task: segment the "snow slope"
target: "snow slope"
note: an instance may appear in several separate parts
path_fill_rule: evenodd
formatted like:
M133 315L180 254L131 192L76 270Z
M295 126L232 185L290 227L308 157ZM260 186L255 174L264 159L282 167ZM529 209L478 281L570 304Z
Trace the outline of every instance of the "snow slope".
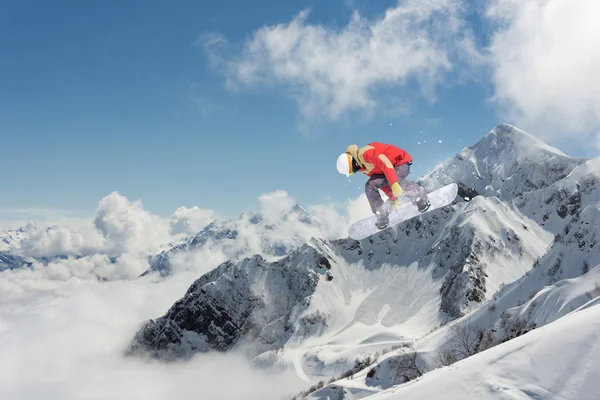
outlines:
M403 398L441 398L445 386L450 380L472 379L482 379L482 375L476 378L458 375L456 371L463 371L467 374L478 374L482 367L488 372L490 380L496 366L503 365L495 371L520 371L518 366L511 366L500 361L516 350L521 352L517 357L526 360L530 355L517 343L525 337L530 338L534 335L541 335L553 351L547 357L556 357L557 350L562 354L577 354L578 350L562 344L558 326L569 327L569 323L562 322L567 316L600 303L600 265L587 274L575 279L561 281L541 291L527 303L504 311L501 319L492 325L492 313L485 307L430 334L414 343L414 347L418 353L419 366L425 371L430 371L421 377L402 385L403 381L397 361L403 350L397 350L384 354L377 360L359 371L350 379L340 379L311 394L308 399L325 399L329 397L341 399L374 398L395 398L397 397L372 396L377 393L402 393ZM478 344L478 330L481 326L490 326L483 335L484 341L478 354L473 355L446 368L442 368L438 356L442 350L449 350L461 345L454 341L452 328L471 323L473 343ZM500 381L492 380L481 384L489 383L491 391L474 391L479 397L464 397L465 398L519 398L529 399L518 392L513 393L514 397L496 392L501 386ZM599 307L595 306L595 319L590 323L597 329L600 322ZM531 396L554 392L546 387L547 392L535 390L531 392ZM545 377L545 371L537 369L535 374L539 377ZM467 391L476 389L468 380ZM492 360L483 364L477 364L477 360ZM579 362L575 356L569 363L575 364ZM435 391L430 391L425 387L435 385ZM577 338L579 334L576 329L571 334ZM412 393L418 387L425 392ZM463 396L464 392L458 391L455 396ZM532 365L524 365L525 368L536 368ZM366 376L372 369L373 377ZM521 381L529 384L536 381ZM457 390L463 387L455 384ZM453 377L444 378L448 373ZM465 365L475 365L472 369ZM536 339L532 339L529 343L534 343ZM492 339L492 344L485 341ZM451 399L463 397L447 397ZM514 378L521 374L515 373Z
M563 399L594 400L598 399L598 384L600 377L600 348L597 344L600 337L600 298L588 302L580 308L547 326L537 329L522 336L448 367L439 369L405 385L392 388L370 397L374 400L438 399L456 400L509 399Z

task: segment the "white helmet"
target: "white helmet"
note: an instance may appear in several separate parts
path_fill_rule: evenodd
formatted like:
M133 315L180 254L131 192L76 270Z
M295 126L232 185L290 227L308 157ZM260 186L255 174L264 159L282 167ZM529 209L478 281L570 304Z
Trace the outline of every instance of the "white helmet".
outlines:
M348 177L353 174L352 161L352 156L348 153L343 153L338 157L336 165L339 173L344 175Z

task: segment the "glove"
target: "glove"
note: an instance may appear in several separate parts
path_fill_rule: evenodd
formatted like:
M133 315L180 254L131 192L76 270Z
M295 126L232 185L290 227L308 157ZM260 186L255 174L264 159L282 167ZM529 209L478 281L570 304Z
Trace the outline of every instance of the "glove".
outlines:
M394 210L397 210L402 204L401 199L397 197L396 199L392 201L392 204L394 208Z
M394 182L391 186L392 192L396 198L399 198L402 194L403 191L402 190L398 182Z

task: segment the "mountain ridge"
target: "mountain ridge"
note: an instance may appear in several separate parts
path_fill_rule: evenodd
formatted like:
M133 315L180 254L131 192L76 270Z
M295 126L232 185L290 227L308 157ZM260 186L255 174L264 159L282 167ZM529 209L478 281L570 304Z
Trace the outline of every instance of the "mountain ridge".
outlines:
M452 325L480 314L487 322L480 327L486 331L498 323L503 312L528 300L529 288L540 292L544 287L537 275L549 277L557 257L570 257L575 263L583 237L592 257L596 257L595 242L598 231L594 201L600 181L596 179L598 160L572 158L510 125L503 124L495 128L477 144L464 149L454 158L445 162L419 181L425 186L443 185L462 171L475 171L458 182L473 196L458 197L451 205L431 212L360 241L344 238L324 240L314 236L305 246L312 247L310 261L303 265L289 261L297 256L287 256L260 268L271 271L304 269L315 272L313 284L305 296L281 302L295 305L283 313L270 315L261 310L265 325L251 323L254 334L249 340L243 331L228 349L243 349L255 365L265 368L295 368L300 376L318 377L339 375L344 369L353 368L355 354L382 352L392 343L420 340L432 342L429 352L439 352L448 342L440 336ZM132 340L129 347L152 352L152 341L159 342L167 336L160 334L161 327L178 327L171 344L188 358L197 353L177 344L195 335L186 325L178 323L174 307L157 320L153 320L159 334L142 344L136 340L144 329L140 330ZM204 283L214 291L223 282L235 281L230 274L216 274ZM208 301L197 291L188 291L177 303ZM576 277L584 272L583 265L555 276L550 284L572 275ZM274 289L261 280L245 285L259 289L247 297ZM205 346L201 351L214 351L211 340L195 339ZM331 266L320 271L317 260L322 258ZM457 161L464 163L458 168L450 168L442 175L443 167L455 165ZM315 393L328 394L338 382ZM541 152L537 156L521 147L533 147ZM247 261L228 261L230 269ZM247 321L257 321L250 311L246 316ZM487 152L481 149L485 142L491 145ZM278 286L280 297L288 290ZM244 308L244 304L234 304L233 309ZM495 161L503 164L498 168L492 168ZM516 290L521 294L516 297L510 293ZM523 183L521 188L513 182Z

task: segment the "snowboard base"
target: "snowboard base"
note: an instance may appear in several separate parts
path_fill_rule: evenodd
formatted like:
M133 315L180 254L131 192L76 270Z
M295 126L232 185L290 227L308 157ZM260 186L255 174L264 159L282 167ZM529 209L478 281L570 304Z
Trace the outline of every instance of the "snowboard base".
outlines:
M424 213L419 212L416 206L410 202L402 205L396 210L392 211L389 216L389 225L383 229L379 229L376 225L376 215L358 221L351 225L348 232L350 237L356 240L360 240L382 231L400 223L420 215L424 215L434 210L450 204L456 198L458 191L458 186L455 182L434 191L428 194L428 199L431 204L430 208Z

